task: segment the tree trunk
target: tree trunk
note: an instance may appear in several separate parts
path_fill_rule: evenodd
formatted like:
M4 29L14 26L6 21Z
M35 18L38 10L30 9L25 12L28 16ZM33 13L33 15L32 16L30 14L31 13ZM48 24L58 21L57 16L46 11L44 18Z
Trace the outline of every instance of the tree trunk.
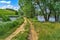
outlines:
M57 15L55 11L55 20L57 23L59 20L59 15L58 13Z
M58 22L59 20L59 14L58 16L55 12L55 21Z

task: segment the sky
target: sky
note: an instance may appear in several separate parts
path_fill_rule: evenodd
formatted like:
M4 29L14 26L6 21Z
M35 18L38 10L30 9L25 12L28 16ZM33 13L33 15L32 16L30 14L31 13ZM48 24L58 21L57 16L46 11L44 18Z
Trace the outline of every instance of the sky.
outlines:
M18 10L19 9L18 0L0 0L0 9L10 8L11 9Z

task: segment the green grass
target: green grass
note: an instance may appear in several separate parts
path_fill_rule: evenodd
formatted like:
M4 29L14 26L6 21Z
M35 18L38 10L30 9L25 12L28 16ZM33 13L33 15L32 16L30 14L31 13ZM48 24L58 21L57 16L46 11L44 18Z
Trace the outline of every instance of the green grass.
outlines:
M0 9L0 15L16 15L16 12L11 10Z
M35 27L35 29L38 34L38 40L60 40L60 23L56 23L44 22L44 23L34 20L32 21Z
M28 40L29 30L29 28L30 26L28 22L27 25L25 27L25 31L23 33L21 32L16 36L11 40Z
M16 28L20 26L24 21L24 19L22 18L17 18L17 20L13 21L1 22L0 25L0 39L3 39L10 35L12 32L16 30Z

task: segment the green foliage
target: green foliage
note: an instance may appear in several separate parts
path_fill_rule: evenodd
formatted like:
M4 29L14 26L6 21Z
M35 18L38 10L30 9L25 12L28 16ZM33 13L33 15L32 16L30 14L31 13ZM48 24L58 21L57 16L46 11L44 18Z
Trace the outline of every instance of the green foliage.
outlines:
M33 18L34 17L39 15L43 15L44 16L45 21L49 21L50 16L52 16L53 15L55 17L55 21L57 21L58 22L59 21L59 13L60 13L60 0L19 0L19 4L21 8L20 8L20 13L22 11L23 15L27 17ZM37 11L39 11L40 10L39 14L38 13ZM34 10L37 9L37 10ZM48 9L48 10L47 10ZM21 14L21 13L20 14Z
M12 32L10 31L14 31L12 30L22 24L24 20L22 19L24 18L18 18L18 19L14 21L2 22L0 24L0 38L3 38L7 36Z
M26 1L21 0L19 1L19 4L21 6L21 9L23 11L25 17L26 16L26 17L30 17L33 18L35 16L35 9L32 3L32 1L31 0L26 0ZM22 6L21 5L22 5ZM34 10L34 11L33 10Z
M9 21L10 21L10 18L9 17L5 15L1 15L2 18L4 22Z

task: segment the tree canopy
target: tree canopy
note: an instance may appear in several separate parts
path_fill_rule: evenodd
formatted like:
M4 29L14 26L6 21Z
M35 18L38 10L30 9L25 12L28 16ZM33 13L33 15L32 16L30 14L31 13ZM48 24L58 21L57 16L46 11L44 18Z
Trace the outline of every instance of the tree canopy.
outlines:
M55 21L58 21L59 20L60 10L60 0L19 0L20 9L19 9L21 13L21 10L24 15L25 16L33 18L34 17L42 14L44 16L45 20L45 21L49 21L50 16L54 16L55 17ZM37 10L36 11L36 9L37 9ZM37 13L37 11L38 11L38 12ZM38 13L39 13L39 14L38 15Z

